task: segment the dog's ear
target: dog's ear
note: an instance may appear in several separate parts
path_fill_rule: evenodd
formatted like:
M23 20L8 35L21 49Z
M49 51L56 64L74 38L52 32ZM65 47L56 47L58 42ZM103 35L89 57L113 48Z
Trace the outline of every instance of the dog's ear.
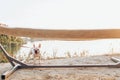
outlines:
M41 44L39 43L38 47L41 48Z
M33 48L35 48L35 44L33 44Z

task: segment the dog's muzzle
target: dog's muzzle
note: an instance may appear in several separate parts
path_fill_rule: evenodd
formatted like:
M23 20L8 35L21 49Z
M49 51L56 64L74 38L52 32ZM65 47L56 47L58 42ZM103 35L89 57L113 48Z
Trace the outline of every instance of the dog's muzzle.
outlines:
M38 54L39 53L39 49L34 49L35 54Z

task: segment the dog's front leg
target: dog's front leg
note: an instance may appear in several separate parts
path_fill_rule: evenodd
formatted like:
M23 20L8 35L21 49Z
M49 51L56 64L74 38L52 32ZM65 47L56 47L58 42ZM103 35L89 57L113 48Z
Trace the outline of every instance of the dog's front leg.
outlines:
M35 64L35 53L33 56L33 64Z
M41 62L41 57L39 55L39 65Z

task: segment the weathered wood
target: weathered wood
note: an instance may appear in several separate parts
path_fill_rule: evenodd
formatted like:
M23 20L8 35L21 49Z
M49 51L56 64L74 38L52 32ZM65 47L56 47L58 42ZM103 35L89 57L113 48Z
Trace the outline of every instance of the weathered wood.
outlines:
M18 69L19 69L19 66L21 65L18 64L16 65L10 70L6 72L1 75L1 79L4 80L7 78Z
M8 28L0 27L0 34L7 34L16 36L31 37L43 39L54 40L83 40L90 39L88 40L93 39L104 39L109 38L107 39L112 38L120 38L120 29L109 29L93 30L60 30L44 29L35 29L19 28Z

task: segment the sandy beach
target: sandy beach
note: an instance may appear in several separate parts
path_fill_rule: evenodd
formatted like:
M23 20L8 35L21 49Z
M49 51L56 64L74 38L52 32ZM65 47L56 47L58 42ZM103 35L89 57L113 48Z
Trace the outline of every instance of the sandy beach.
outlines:
M53 68L47 69L49 68L45 69L22 69L17 71L11 75L8 79L9 80L120 80L120 68L109 68L105 67L107 68L102 67L98 68L99 67L96 67L92 68L62 68L56 69L58 68L54 69ZM63 59L59 59L49 60L42 61L41 65L68 65L83 64L81 63L86 64L105 64L114 63L110 58L114 56L115 57L120 59L120 54L119 56L117 55L107 56L109 55L105 55L103 56L99 56L83 57ZM1 63L0 66L0 74L1 74L6 71L10 69L11 69L11 65L8 63Z

